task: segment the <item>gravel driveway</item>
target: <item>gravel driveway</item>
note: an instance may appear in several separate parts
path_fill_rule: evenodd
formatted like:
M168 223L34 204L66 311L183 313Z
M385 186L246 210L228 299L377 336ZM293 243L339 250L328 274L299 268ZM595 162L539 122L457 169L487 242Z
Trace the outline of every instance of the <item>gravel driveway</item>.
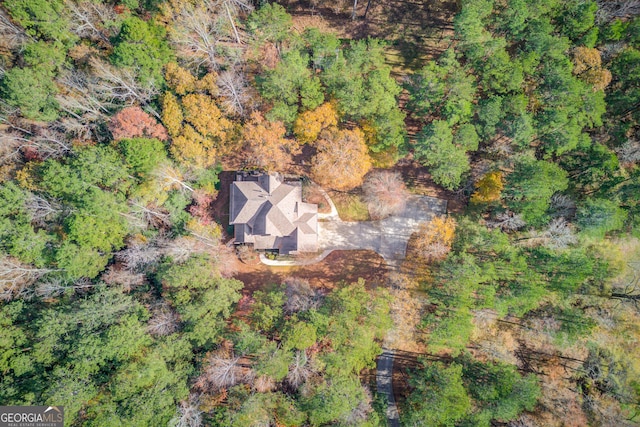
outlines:
M375 251L388 261L400 260L405 258L407 244L411 234L417 230L422 223L430 221L434 216L446 213L446 200L425 196L410 196L403 211L398 214L379 221L349 222L340 220L324 221L319 222L319 247L321 251L330 250L345 250L366 249Z

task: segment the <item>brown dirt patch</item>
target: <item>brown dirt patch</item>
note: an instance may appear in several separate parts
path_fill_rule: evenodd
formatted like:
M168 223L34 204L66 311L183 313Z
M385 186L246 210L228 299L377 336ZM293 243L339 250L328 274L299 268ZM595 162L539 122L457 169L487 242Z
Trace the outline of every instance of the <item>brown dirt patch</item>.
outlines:
M355 282L362 277L366 282L367 288L373 288L383 285L386 281L388 271L385 261L375 252L363 250L356 251L335 251L319 263L307 266L279 267L273 267L262 264L254 265L247 265L238 260L235 261L233 277L245 283L243 294L248 295L269 285L282 283L285 278L293 276L308 280L312 286L325 289L332 289L342 283L350 283Z
M308 203L317 204L319 213L330 213L331 209L320 187L315 184L311 183L303 185L303 200Z
M400 173L409 190L413 193L434 197L447 200L447 210L451 213L462 213L467 205L468 201L464 196L457 192L449 191L434 183L426 167L422 166L409 156L400 161L391 169Z
M333 32L342 38L359 39L369 37L374 37L386 40L389 44L387 60L397 74L402 74L403 70L420 68L428 60L439 56L450 44L449 39L453 34L452 20L457 10L457 3L453 0L404 0L372 1L360 0L356 9L357 19L351 20L352 3L338 0L319 1L300 0L280 1L293 17L294 27L301 32L306 28L314 27Z

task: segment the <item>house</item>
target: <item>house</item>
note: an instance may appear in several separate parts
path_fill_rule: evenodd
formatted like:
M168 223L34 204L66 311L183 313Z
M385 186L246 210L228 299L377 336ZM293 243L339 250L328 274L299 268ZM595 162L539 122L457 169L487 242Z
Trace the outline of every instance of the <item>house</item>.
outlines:
M299 252L314 252L318 250L318 205L303 202L301 182L284 182L282 175L251 172L238 172L230 190L230 225L234 225L235 244L252 244L255 250L276 250L281 254L293 254Z

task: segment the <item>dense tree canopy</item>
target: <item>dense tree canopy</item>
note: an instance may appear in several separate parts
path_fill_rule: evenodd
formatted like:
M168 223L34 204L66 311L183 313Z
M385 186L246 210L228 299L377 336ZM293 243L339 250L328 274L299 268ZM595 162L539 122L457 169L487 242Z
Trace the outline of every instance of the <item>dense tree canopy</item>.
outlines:
M386 404L370 382L382 344L397 350L394 383L402 420L406 425L464 426L517 425L631 425L638 420L638 271L640 216L640 21L637 1L473 0L416 6L355 2L351 20L338 0L301 4L231 0L122 0L5 0L0 7L0 400L9 405L63 404L69 426L256 426L384 426ZM302 182L303 201L318 203L320 212L328 212L321 186L332 196L341 219L365 218L398 228L408 238L406 259L385 260L365 251L340 251L320 262L288 269L300 278L249 264L258 258L248 245L232 249L233 228L228 226L228 178L236 170L277 172ZM425 194L447 200L442 215L422 210L424 222L411 222L402 216ZM322 20L312 11L322 5Z

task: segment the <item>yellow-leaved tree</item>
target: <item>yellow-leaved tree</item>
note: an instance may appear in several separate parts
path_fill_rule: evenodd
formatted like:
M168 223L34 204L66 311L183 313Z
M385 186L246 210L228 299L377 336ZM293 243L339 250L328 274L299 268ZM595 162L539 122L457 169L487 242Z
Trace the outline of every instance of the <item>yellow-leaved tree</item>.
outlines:
M299 153L300 149L298 142L293 139L289 139L285 138L286 130L282 122L268 122L259 112L254 112L243 128L242 135L249 165L270 171L281 169L290 162L293 155Z
M165 77L168 85L172 91L166 92L163 98L163 105L162 120L169 134L172 138L170 150L174 158L181 163L205 168L214 165L222 155L228 154L234 147L233 134L234 124L225 117L220 109L214 96L216 92L215 75L211 73L199 80L187 70L180 67L176 64L168 64L165 71Z
M321 185L338 190L346 190L354 188L361 184L365 175L371 168L371 161L362 131L357 128L350 130L340 130L334 127L322 132L319 139L316 143L317 153L312 160L311 175L314 180Z
M428 223L420 227L413 244L414 253L419 257L428 260L436 260L444 258L450 250L455 235L456 221L450 217L444 217L438 216Z
M181 67L176 62L167 63L165 70L165 79L168 86L174 90L177 95L184 95L195 92L198 79L187 70Z
M471 195L471 201L474 203L489 203L500 199L500 195L503 188L502 173L499 171L493 171L484 175L477 183L475 192Z
M317 140L321 132L325 129L337 126L338 120L338 115L334 103L327 102L312 110L306 111L300 114L294 124L293 131L298 140L302 145Z

